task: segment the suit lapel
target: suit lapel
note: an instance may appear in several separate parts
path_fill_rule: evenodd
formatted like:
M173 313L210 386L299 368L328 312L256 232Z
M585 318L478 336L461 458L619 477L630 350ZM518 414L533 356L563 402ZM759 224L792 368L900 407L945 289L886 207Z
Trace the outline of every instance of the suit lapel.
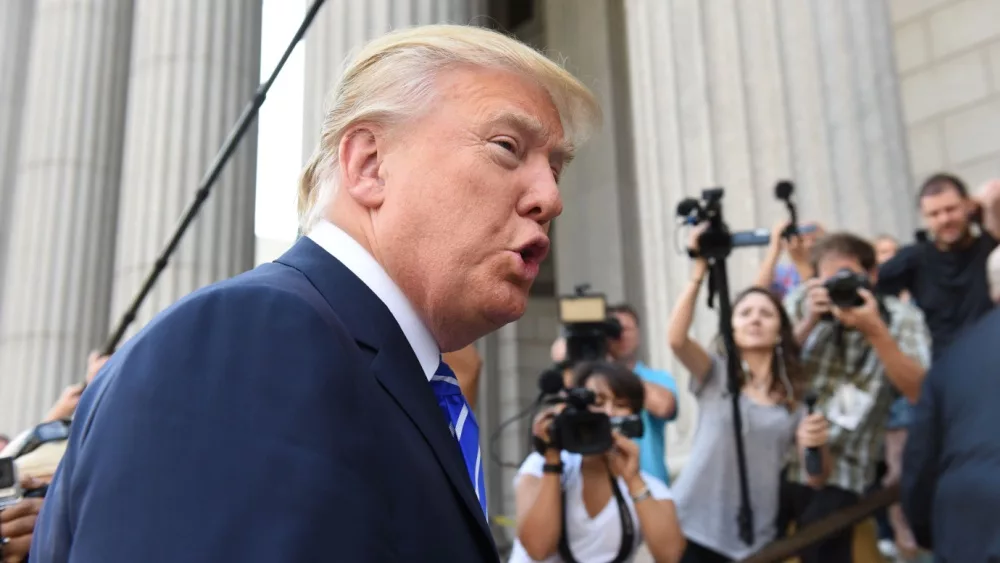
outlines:
M491 533L466 468L459 444L449 430L446 420L431 387L420 370L415 356L410 351L408 358L396 351L402 348L389 345L380 350L371 366L381 384L421 432L448 476L451 483L482 531L493 540Z
M491 548L495 550L492 535L468 474L459 445L449 431L447 422L415 354L398 324L382 301L358 278L340 262L307 237L303 237L277 262L301 271L321 294L358 342L377 351L371 367L378 381L407 415L424 437L455 490L487 539Z

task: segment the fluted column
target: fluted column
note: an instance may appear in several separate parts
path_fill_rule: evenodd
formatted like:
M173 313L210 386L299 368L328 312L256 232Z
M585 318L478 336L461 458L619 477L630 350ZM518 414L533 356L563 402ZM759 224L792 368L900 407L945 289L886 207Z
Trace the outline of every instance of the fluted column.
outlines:
M20 135L30 48L30 35L34 10L34 0L8 0L0 3L0 274L4 271L6 245L10 213L13 202L14 184ZM3 275L0 275L0 309L3 309Z
M38 421L65 385L83 378L87 353L101 342L106 333L119 182L132 15L132 0L43 0L36 3L22 129L10 226L9 250L3 272L5 289L0 317L0 431L14 432Z
M482 25L487 0L327 0L306 36L303 142L303 161L307 160L318 144L326 100L350 55L370 40L390 30L434 23L471 24Z
M636 150L646 303L650 341L665 342L666 325L672 306L688 280L689 260L674 250L684 243L674 238L675 207L679 200L713 186L725 186L724 211L733 230L770 225L786 213L772 197L775 181L786 178L795 180L802 217L869 236L881 231L908 237L915 221L892 55L891 33L884 1L802 2L798 0L765 0L760 2L677 0L630 0L625 4ZM733 294L753 281L760 252L739 249L728 263ZM690 395L685 395L678 424L673 425L671 455L684 453L694 428L695 410ZM717 320L701 307L696 330L703 343L717 332ZM652 348L653 364L668 365L673 360L665 346ZM686 388L687 372L676 368L679 383Z
M641 301L642 268L636 217L636 181L634 171L627 60L625 50L623 12L620 0L589 0L584 7L578 0L547 0L545 4L546 20L545 38L547 51L558 56L571 72L590 87L599 101L603 111L603 126L578 152L577 157L561 179L560 186L566 195L563 213L554 224L556 278L560 295L571 293L575 285L587 282L596 291L605 293L610 302Z
M123 185L118 225L119 241L115 267L112 323L117 321L144 281L187 206L192 200L203 176L259 84L260 68L261 0L140 0L136 1L134 54L131 67ZM256 125L246 133L164 272L141 309L129 334L133 334L158 312L195 289L254 267L254 232L256 161Z

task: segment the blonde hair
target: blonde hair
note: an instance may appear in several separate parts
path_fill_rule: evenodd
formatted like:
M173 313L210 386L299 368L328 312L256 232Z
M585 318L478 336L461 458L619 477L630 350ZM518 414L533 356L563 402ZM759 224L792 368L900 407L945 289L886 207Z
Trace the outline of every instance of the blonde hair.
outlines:
M337 188L338 151L341 139L350 126L361 121L372 121L389 126L416 115L435 98L434 80L440 71L463 65L507 70L533 78L547 91L560 116L566 138L573 146L582 143L600 123L601 113L595 97L585 86L562 67L521 42L495 31L479 27L455 25L433 25L403 29L384 35L370 42L349 62L331 96L324 118L319 143L301 174L298 197L298 210L301 233L306 234L323 215Z

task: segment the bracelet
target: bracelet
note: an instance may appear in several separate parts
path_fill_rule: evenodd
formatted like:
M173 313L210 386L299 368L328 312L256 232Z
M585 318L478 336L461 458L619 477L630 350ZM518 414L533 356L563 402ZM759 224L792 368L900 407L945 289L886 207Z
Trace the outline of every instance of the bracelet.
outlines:
M550 473L561 474L563 470L564 465L560 462L556 464L551 464L547 463L542 466L543 473Z
M639 494L632 496L633 503L637 504L644 500L651 498L652 496L650 489L648 487L644 487L644 488Z

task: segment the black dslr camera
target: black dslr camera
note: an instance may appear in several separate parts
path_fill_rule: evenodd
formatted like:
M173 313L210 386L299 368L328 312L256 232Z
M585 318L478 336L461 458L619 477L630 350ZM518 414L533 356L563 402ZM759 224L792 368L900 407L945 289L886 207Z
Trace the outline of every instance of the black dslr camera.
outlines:
M605 296L598 294L588 294L589 285L576 286L574 295L561 298L559 304L560 319L566 336L567 354L565 361L543 374L539 384L543 393L549 395L548 404L566 404L565 408L555 417L549 429L550 446L565 451L587 455L605 452L612 447L612 431L616 430L628 438L640 438L644 431L641 418L637 415L610 417L603 413L592 412L589 407L594 404L596 398L590 390L578 387L564 388L562 371L572 368L581 362L606 360L609 341L620 338L622 327L615 317L608 315ZM536 443L536 448L543 452L545 445Z
M871 292L872 288L867 275L857 273L845 268L840 270L824 282L824 286L827 290L831 303L836 306L843 309L855 308L863 305L865 301L858 291L863 288Z

